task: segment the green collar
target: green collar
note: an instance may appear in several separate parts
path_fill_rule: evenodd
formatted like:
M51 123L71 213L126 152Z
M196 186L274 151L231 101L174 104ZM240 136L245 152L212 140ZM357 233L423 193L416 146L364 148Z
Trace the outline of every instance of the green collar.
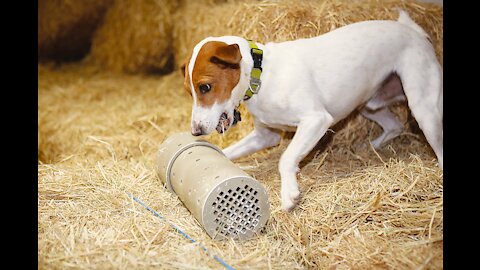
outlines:
M254 63L254 65L251 71L249 88L247 89L243 100L245 101L251 98L254 94L258 93L259 89L260 89L261 85L260 77L262 72L262 66L261 68L263 57L263 50L259 49L257 45L252 40L248 40L249 45L251 49L251 55L253 59Z

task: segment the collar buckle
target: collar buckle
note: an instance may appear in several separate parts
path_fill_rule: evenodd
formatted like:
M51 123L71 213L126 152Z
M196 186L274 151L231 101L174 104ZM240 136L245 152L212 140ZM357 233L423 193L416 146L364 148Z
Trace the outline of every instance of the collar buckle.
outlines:
M250 81L249 89L253 92L251 93L257 94L261 86L261 80L257 78L253 78L253 76Z

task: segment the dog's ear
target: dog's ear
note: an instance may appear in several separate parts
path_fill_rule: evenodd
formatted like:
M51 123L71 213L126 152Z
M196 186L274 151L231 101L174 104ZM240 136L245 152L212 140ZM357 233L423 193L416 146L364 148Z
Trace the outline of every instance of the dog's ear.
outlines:
M185 70L186 66L186 62L185 62L181 65L180 69L182 73L183 77L185 77L186 71Z
M238 44L230 44L232 45L227 45L218 47L215 51L215 53L210 59L211 62L219 65L223 67L224 68L232 68L236 69L239 68L239 64L242 58Z
M186 67L190 61L191 57L191 53L188 57L186 57L183 63L180 68L181 71L184 78L186 75L186 71L187 73Z
M190 89L189 80L186 75L187 75L187 71L186 69L187 63L191 62L190 61L190 57L188 57L181 66L180 69L184 78L184 88L187 93L191 96L192 96L191 90Z

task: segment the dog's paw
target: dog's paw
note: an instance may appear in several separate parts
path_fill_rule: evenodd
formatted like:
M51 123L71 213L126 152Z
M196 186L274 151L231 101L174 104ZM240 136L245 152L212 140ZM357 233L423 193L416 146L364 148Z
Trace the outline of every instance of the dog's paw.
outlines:
M296 188L291 188L287 189L282 189L281 195L281 199L282 201L281 206L284 211L290 211L296 206L300 199L300 191Z
M376 151L381 150L382 147L384 143L383 138L379 138L381 137L374 139L376 140L371 141L371 144Z
M379 150L383 147L377 137L377 139L372 141L368 141L361 143L358 147L357 146L358 150L365 151L369 150L373 147L375 150Z

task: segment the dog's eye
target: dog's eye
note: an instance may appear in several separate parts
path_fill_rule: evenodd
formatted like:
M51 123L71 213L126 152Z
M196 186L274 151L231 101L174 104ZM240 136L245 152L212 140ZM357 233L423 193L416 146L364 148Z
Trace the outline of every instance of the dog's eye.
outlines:
M209 84L203 84L199 86L199 89L202 94L204 94L210 91L211 89L211 85Z

